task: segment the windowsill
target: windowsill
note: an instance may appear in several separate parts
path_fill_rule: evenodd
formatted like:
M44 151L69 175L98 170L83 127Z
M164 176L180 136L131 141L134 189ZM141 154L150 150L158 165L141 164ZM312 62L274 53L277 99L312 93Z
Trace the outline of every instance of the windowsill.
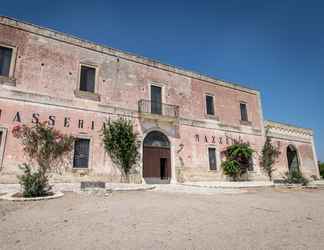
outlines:
M205 116L207 119L216 120L214 121L219 121L219 117L216 115L205 114Z
M89 168L87 167L72 167L72 171L83 171L81 170L85 171L89 171Z
M215 173L219 172L218 171L217 169L215 170L210 170L209 168L208 172Z
M246 121L240 120L240 123L241 125L252 126L252 122L250 121Z
M4 76L0 76L0 84L6 85L9 86L16 86L16 79L14 78L12 78Z
M99 94L85 91L75 90L74 92L75 96L79 98L86 99L94 101L100 101L100 96Z

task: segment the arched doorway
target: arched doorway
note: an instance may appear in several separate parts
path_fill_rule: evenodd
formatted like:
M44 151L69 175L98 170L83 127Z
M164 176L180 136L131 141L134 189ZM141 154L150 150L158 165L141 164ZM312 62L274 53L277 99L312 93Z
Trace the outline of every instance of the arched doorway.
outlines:
M170 183L171 175L171 160L170 147L170 143L167 137L162 133L158 131L151 131L145 138L143 144L143 177L147 183Z
M287 156L288 166L289 172L294 171L299 171L299 162L297 149L292 145L289 145L287 148Z

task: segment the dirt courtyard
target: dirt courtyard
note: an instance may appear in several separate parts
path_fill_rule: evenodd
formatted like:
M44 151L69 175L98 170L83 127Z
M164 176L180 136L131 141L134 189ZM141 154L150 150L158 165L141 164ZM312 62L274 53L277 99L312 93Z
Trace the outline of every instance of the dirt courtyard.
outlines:
M318 249L324 249L324 190L306 190L302 191L278 189L265 189L261 190L252 190L242 193L216 193L208 194L155 191L127 192L114 193L108 196L83 194L69 192L62 198L54 200L31 202L18 202L0 201L0 249L10 250L15 249L143 249Z

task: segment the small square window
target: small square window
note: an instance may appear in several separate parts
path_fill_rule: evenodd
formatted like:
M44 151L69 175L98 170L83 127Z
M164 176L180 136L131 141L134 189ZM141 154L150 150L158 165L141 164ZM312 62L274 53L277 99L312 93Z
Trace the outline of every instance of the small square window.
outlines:
M247 105L244 103L240 103L241 120L242 121L248 121Z
M88 168L89 162L89 157L90 143L90 139L81 139L79 138L75 140L74 148L73 167L74 168Z
M214 104L214 97L209 95L206 95L206 109L207 115L215 115Z
M81 65L80 82L80 91L82 91L94 93L95 91L95 82L96 72L96 68L91 67L87 66Z
M13 49L12 48L8 48L6 47L0 46L0 76L10 77L10 69L12 58L13 53Z

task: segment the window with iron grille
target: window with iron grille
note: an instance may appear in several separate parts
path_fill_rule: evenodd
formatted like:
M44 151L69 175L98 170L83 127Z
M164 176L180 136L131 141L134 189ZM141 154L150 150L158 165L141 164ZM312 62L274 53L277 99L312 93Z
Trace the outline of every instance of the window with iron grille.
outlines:
M83 139L77 138L79 139L75 139L74 150L73 167L76 168L88 168L89 162L89 155L90 143L90 139Z
M240 103L240 104L241 120L244 121L248 121L248 118L247 107L246 103Z
M81 65L80 82L80 91L82 91L94 93L95 91L95 82L96 72L96 68L91 67L87 66Z
M209 162L209 169L212 170L217 170L216 152L216 149L214 148L208 148Z
M0 76L2 76L9 77L10 73L10 68L13 51L13 49L12 48L8 48L6 47L0 46Z
M214 97L209 95L206 95L206 109L207 115L215 115L214 104Z

